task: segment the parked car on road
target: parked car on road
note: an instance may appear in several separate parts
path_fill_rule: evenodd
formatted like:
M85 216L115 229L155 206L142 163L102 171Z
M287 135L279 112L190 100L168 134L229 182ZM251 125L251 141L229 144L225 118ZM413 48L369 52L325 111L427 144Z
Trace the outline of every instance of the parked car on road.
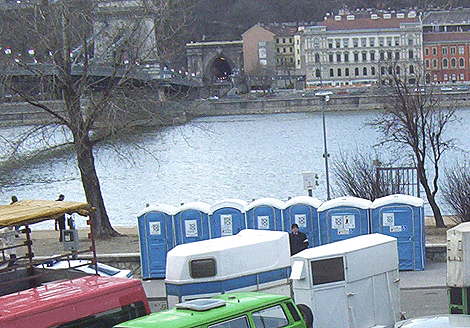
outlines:
M454 89L450 86L443 86L439 89L442 91L451 91Z
M457 91L468 91L469 89L470 88L466 85L461 85L457 87Z
M47 262L40 266L49 269L66 269L71 268L71 269L80 271L91 275L96 274L95 268L92 262L88 260L71 260L69 261L65 260L60 261L51 261ZM125 278L132 278L132 272L129 270L123 270L101 263L97 263L98 271L98 276L118 277Z
M397 322L394 327L397 328L459 328L470 327L470 315L452 314L446 314L444 315L437 315L429 316L414 318Z

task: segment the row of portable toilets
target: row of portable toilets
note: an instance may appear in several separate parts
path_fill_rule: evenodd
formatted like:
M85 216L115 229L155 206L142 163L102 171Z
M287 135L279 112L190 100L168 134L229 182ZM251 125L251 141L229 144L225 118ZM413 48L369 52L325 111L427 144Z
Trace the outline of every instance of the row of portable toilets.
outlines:
M165 277L166 256L168 251L178 245L236 234L243 229L260 229L290 232L292 223L297 223L299 229L307 235L309 246L313 247L370 233L380 233L396 237L398 242L399 270L423 270L425 266L424 202L421 198L405 195L391 195L371 201L354 197L343 197L323 202L313 197L301 196L293 198L285 202L271 198L258 199L249 204L245 201L234 199L225 200L212 205L200 202L191 202L178 207L167 205L149 206L138 215L138 226L140 242L142 273L143 279L160 278Z

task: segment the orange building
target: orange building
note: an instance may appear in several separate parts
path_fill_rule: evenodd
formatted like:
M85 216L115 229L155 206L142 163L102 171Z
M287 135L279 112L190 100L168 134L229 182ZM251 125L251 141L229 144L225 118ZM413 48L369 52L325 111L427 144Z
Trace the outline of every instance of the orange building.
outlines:
M470 32L449 32L423 33L423 58L426 75L426 79L428 83L443 83L466 82L470 81Z

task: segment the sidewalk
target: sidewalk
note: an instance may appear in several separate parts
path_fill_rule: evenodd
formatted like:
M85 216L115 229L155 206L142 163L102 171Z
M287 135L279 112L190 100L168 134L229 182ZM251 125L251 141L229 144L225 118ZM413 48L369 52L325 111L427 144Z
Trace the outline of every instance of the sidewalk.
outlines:
M421 271L400 271L400 289L414 289L437 288L446 288L446 262L427 262L426 265L425 270Z

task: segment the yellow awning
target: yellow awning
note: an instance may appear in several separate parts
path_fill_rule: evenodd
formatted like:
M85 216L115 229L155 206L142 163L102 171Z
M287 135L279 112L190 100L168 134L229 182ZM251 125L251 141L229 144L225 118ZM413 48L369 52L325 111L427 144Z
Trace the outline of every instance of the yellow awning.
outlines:
M87 203L64 201L38 200L23 200L10 205L0 205L0 227L25 225L54 219L66 213L69 214L76 213L87 216L92 209L90 205Z

